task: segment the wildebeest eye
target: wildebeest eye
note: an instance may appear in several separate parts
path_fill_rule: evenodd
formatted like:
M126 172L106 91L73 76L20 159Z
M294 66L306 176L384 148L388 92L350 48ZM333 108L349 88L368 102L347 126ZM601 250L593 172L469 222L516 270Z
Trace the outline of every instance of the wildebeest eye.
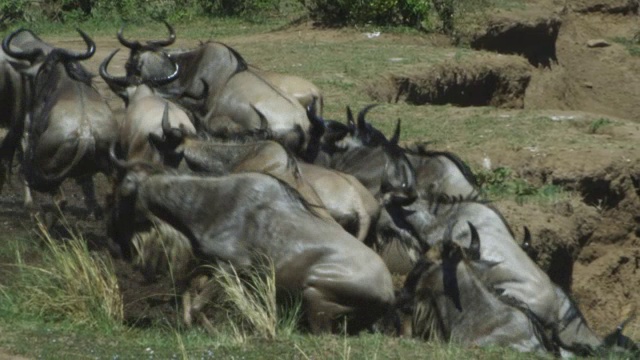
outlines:
M401 184L402 188L407 188L408 186L407 182L404 182Z

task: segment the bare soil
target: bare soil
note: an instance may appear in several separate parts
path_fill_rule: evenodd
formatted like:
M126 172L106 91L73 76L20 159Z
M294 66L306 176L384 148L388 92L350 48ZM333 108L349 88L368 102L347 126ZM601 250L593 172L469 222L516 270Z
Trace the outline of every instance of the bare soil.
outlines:
M640 152L632 150L640 140L640 113L637 108L640 91L640 57L632 57L624 46L614 42L608 47L590 48L585 45L588 40L596 38L632 37L640 28L640 22L632 1L583 1L569 2L541 0L529 16L557 21L522 20L528 12L499 12L501 24L492 29L525 29L520 23L558 25L554 52L547 62L532 62L528 51L516 63L530 73L530 80L520 101L526 111L550 110L568 117L603 116L614 120L618 125L594 135L591 143L560 143L540 150L516 151L500 142L484 144L485 154L460 151L464 159L472 164L480 164L483 156L490 156L493 161L509 167L536 184L554 184L575 192L576 196L548 205L533 203L519 204L512 200L499 201L497 205L520 239L525 225L529 227L541 252L540 263L554 281L571 290L590 323L602 336L640 306ZM173 297L163 285L149 284L124 261L116 261L125 297L127 317L131 322L142 325L174 316ZM228 40L234 44L304 38L314 41L349 44L355 34L333 30L317 30L304 25L266 34L238 37ZM0 225L5 232L21 232L32 226L29 215L22 207L22 189L15 179L0 195ZM70 200L67 214L98 248L108 248L103 223L86 219L79 188L68 182L64 187ZM119 44L115 38L97 38L97 53L88 63L93 70ZM122 102L97 78L98 87L116 111L122 111ZM469 62L471 68L479 68L495 62L495 57L482 55ZM628 325L626 334L640 341L640 318ZM394 35L398 41L414 44L424 41L411 36ZM112 73L123 73L123 59L117 57L111 68ZM108 187L105 178L99 178L99 194L106 194ZM35 195L36 203L50 203L49 196ZM421 80L422 72L409 79L421 84L435 83ZM399 90L392 84L380 91L395 94ZM464 117L466 112L451 108L451 116ZM441 38L430 38L427 42L432 45L442 43ZM504 51L512 55L520 52L510 47ZM195 40L182 45L196 45Z

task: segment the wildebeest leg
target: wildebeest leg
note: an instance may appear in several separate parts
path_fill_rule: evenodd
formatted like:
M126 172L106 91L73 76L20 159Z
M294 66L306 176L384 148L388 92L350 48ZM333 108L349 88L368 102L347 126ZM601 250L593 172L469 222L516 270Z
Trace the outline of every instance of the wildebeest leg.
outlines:
M309 287L303 291L303 298L306 304L306 308L309 325L313 334L329 333L334 330L334 321L337 320L340 315L346 315L352 308L341 305L327 299L323 292L314 287Z
M33 209L33 198L31 192L31 190L27 181L23 179L24 191L24 207L28 209Z
M90 213L94 215L95 219L99 220L103 218L103 210L98 203L96 196L95 189L95 185L93 180L93 176L89 175L90 176L84 176L76 179L76 183L81 186L84 197L85 204Z
M215 294L215 280L211 279L205 275L200 275L191 281L190 287L183 296L184 315L184 321L187 326L191 326L193 321L193 314L196 313L200 319L200 321L208 332L212 333L214 329L211 323L202 311L205 305L209 303ZM194 295L192 298L192 292Z

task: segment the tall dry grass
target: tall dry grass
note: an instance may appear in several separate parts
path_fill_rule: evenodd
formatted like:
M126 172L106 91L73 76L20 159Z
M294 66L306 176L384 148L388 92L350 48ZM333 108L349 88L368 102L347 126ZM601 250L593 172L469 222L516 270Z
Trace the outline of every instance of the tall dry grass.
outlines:
M245 339L250 336L268 339L274 339L280 335L290 335L295 332L301 315L301 303L300 299L295 299L280 307L276 300L275 268L272 261L265 256L258 263L242 273L238 272L232 265L213 268L212 272L217 284L223 293L224 305L230 311L228 316L229 322L237 339Z
M28 313L36 313L45 318L63 319L72 323L93 326L107 325L111 327L122 323L123 317L123 301L113 265L109 257L91 253L82 235L72 229L64 219L62 221L70 235L64 239L55 239L41 221L37 220L37 232L44 246L42 258L35 265L25 262L21 253L17 250L16 261L19 271L18 280L13 286L17 295L17 305Z

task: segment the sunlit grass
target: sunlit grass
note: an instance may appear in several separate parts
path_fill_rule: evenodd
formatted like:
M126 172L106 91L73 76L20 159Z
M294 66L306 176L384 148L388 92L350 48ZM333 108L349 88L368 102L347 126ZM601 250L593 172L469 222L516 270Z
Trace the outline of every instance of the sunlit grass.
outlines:
M38 221L36 225L39 238L43 245L41 262L33 265L25 261L23 252L18 248L15 255L15 266L18 271L14 281L4 287L5 296L23 311L35 314L43 318L61 320L91 327L110 327L119 325L123 318L123 304L117 279L109 257L91 253L88 249L86 241L66 224L70 237L65 239L55 239L42 223Z
M228 306L229 312L229 323L239 338L245 338L249 336L258 337L266 339L274 339L283 334L293 334L299 323L301 314L301 301L294 301L285 307L276 303L275 268L272 261L266 257L259 257L263 259L240 275L233 266L212 269L214 280L224 294L224 300Z

